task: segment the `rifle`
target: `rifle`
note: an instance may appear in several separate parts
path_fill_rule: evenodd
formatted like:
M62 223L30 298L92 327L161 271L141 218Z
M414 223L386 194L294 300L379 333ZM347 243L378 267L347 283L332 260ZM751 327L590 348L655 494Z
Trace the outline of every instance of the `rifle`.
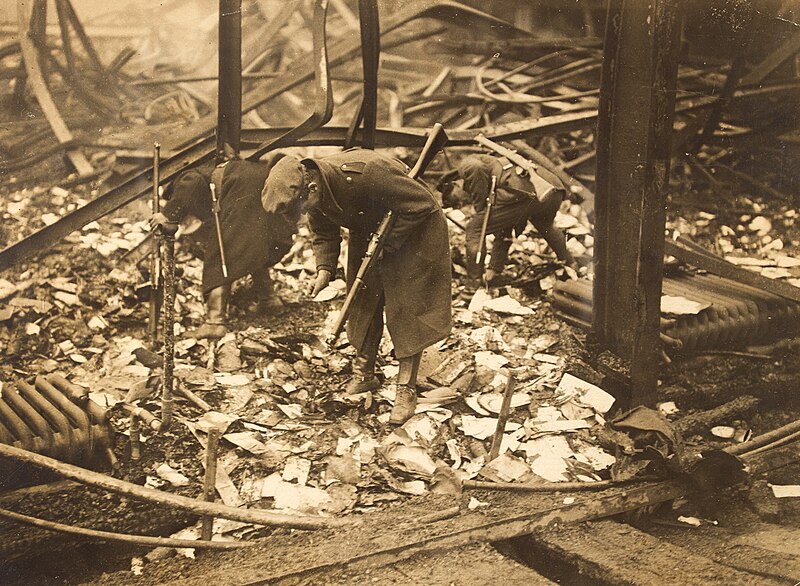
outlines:
M391 231L396 217L390 210L383 219L371 238L365 254L352 285L349 290L340 311L330 339L331 342L335 341L343 329L348 317L355 299L364 284L364 279L373 266L382 251L386 238ZM441 123L436 123L431 130L414 167L409 171L408 176L414 179L421 177L432 160L444 146L448 139Z
M535 196L540 202L545 199L557 188L537 174L538 166L519 154L515 151L505 147L489 139L482 134L478 134L475 138L475 141L498 154L504 157L527 172L535 191Z
M484 266L487 251L486 238L491 212L496 200L496 195L497 177L492 174L490 189L486 201L486 208L482 223L479 252L476 255L476 262L481 274L482 281L484 281L485 270ZM484 283L488 287L488 283Z
M227 278L228 274L222 232L219 214L220 212L220 206L219 199L217 195L217 183L221 189L222 183L222 178L224 171L224 162L223 165L218 166L212 171L211 178L209 185L211 193L212 205L212 210L215 221L216 232L220 253L223 277Z

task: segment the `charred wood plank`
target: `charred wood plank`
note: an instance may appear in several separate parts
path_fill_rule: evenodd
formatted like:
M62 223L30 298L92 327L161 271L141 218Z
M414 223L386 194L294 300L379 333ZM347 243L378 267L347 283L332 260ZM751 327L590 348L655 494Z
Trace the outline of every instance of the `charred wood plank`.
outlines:
M706 586L715 584L768 585L784 584L782 580L755 575L722 564L686 548L670 544L627 525L606 520L597 522L558 527L534 534L521 541L530 548L530 556L549 556L557 559L565 565L577 566L579 574L593 583L602 584L679 584L687 586Z
M73 140L73 136L63 119L47 86L44 75L39 62L39 54L31 36L30 22L26 2L22 0L18 0L17 7L19 34L18 32L18 40L25 65L28 82L57 139L62 143L69 143ZM93 167L82 153L78 149L68 148L67 155L70 161L80 175L90 175L93 171Z

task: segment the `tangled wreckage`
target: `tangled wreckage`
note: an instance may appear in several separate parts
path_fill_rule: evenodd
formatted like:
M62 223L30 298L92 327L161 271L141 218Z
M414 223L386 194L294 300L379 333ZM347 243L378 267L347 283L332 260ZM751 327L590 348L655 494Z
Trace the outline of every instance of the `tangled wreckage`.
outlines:
M510 583L785 583L798 573L798 411L794 395L800 323L800 240L796 232L798 133L798 11L796 2L567 2L489 3L316 0L234 0L151 3L89 19L72 0L19 2L0 51L5 93L0 160L4 179L0 233L0 519L3 583L144 584L350 582L481 584L502 576ZM351 148L381 151L405 162L409 175L433 188L447 222L452 263L452 331L419 357L414 416L391 425L403 365L386 331L378 346L376 386L343 391L358 362L355 349L339 336L392 228L391 212L376 231L354 286L343 278L347 254L311 299L318 235L303 220L270 272L279 298L261 315L255 272L232 287L230 317L217 338L194 335L210 308L190 222L150 230L182 174L231 161L313 160ZM501 187L494 175L483 209L471 195L460 163L487 154L540 195L557 186L565 195L550 223L565 239L561 254L537 223L501 235L488 224ZM210 178L209 225L228 278L220 205L223 181ZM479 256L469 253L470 223L483 212ZM59 560L46 553L58 547L72 553ZM496 261L506 238L507 265Z

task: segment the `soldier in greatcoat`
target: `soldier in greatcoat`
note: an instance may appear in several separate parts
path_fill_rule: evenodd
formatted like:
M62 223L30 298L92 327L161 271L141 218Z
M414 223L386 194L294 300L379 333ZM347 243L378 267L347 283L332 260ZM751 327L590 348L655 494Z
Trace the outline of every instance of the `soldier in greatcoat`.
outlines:
M539 173L547 182L557 188L540 201L533 185L525 175L518 172L517 167L504 159L489 155L472 155L463 159L457 166L458 175L462 178L464 191L469 194L476 211L466 226L466 259L468 276L474 279L481 277L476 258L481 246L480 239L488 195L490 190L492 176L496 176L496 199L490 215L486 233L494 235L489 264L485 276L487 282L502 272L508 259L508 253L514 233L523 233L529 221L553 250L558 258L574 268L575 260L567 248L564 234L552 224L566 193L563 185L557 177L545 169L540 168Z
M213 165L207 165L188 170L175 179L168 188L169 199L160 214L155 214L151 219L152 227L169 221L180 223L193 216L203 222L193 237L201 244L203 259L202 289L206 308L205 323L191 334L196 337L216 338L224 336L227 331L226 323L232 283L247 274L251 274L258 301L258 311L264 313L279 311L283 307L280 298L275 294L269 268L280 260L290 249L297 222L284 215L267 213L260 204L261 189L272 167L272 162L250 162L231 159L213 177L221 184L216 186L219 202L219 216L228 275L224 277L220 249L212 206L211 187Z
M263 206L269 212L288 210L297 215L307 211L317 271L314 294L323 289L335 274L340 250L342 226L349 230L346 278L351 284L361 262L371 235L387 212L392 211L397 220L386 239L382 257L367 277L365 290L357 297L347 323L347 337L358 353L353 365L354 376L347 388L347 392L356 393L380 388L380 382L375 373L376 359L383 329L383 312L400 366L395 404L390 415L390 423L403 423L413 415L416 405L416 379L422 350L445 337L451 332L451 265L447 226L442 210L428 187L407 175L408 168L400 161L370 150L353 149L327 157L301 160L288 156L278 162L266 182L262 195Z

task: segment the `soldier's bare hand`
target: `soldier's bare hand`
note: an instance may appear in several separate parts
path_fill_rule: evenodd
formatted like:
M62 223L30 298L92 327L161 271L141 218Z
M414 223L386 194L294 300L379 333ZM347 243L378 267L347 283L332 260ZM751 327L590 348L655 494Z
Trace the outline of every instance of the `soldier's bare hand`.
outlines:
M311 295L312 299L314 297L321 291L328 286L332 278L332 273L326 269L322 269L318 271Z
M159 212L152 215L149 220L149 225L151 230L155 230L160 227L164 226L165 224L169 223L169 219L162 213Z

